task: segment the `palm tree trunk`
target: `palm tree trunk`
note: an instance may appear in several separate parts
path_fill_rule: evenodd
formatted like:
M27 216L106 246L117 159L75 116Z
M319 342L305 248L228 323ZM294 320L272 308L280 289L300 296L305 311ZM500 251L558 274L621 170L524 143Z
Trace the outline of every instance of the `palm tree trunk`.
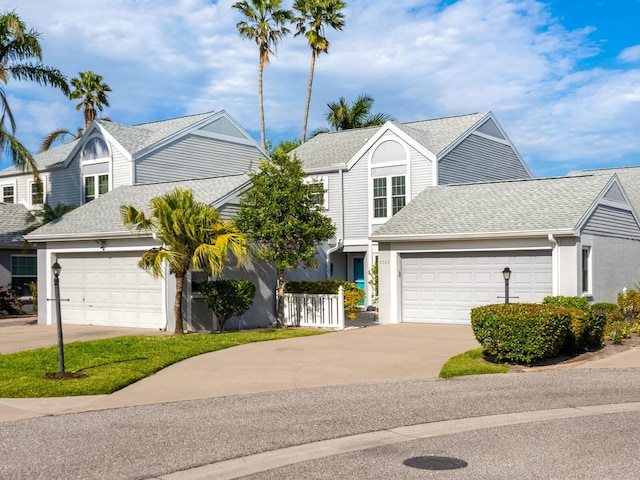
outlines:
M284 326L284 297L286 281L286 269L278 269L277 276L278 276L277 295L277 323L280 327Z
M175 325L174 334L184 334L182 318L182 298L184 282L184 275L180 276L176 275L176 291L174 301L174 315Z
M266 149L265 129L264 111L263 104L263 78L264 62L261 57L259 65L258 82L259 106L260 113L261 135L261 143L264 149L265 147Z
M308 80L307 93L305 109L304 117L303 121L302 136L301 143L304 143L306 139L307 124L309 112L314 72L316 55L316 51L312 49L309 77Z

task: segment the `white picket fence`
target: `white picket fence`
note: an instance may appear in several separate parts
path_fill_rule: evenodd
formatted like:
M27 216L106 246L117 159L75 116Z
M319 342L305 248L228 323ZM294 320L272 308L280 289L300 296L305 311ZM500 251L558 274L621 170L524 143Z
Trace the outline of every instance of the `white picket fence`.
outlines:
M284 310L283 321L286 326L292 326L326 328L344 329L345 325L344 302L344 292L343 287L339 287L339 294L294 294L288 293L284 295Z

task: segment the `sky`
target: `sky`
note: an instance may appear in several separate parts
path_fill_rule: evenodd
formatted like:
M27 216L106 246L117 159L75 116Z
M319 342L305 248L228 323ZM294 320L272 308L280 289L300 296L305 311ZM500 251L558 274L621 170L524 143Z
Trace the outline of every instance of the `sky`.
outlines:
M331 48L316 61L308 131L326 126L327 104L343 97L351 101L364 92L375 98L373 112L384 112L401 122L478 112L492 111L535 177L557 176L579 169L640 165L640 0L346 0L344 30L326 30ZM258 51L254 42L240 38L235 24L243 18L229 0L110 0L0 1L0 12L15 10L27 25L40 33L44 64L58 68L70 79L89 69L100 74L112 89L104 115L119 123L134 124L224 109L259 141L259 117L257 87ZM311 52L303 36L282 39L264 74L266 137L274 142L300 138ZM74 131L83 124L82 112L75 109L76 103L55 89L12 79L3 87L18 124L16 136L35 154L44 135L61 127ZM293 1L283 0L282 5L288 9Z

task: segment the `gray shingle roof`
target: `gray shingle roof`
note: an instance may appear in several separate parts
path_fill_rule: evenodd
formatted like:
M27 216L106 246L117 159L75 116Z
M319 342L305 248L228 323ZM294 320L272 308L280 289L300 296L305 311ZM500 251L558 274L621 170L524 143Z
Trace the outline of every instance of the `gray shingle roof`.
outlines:
M611 178L605 175L580 176L486 183L451 185L429 187L375 232L372 238L395 236L419 237L438 236L450 237L470 235L493 235L501 233L525 234L529 232L554 233L561 231L574 231Z
M17 243L21 244L23 240L22 234L26 228L25 219L28 213L28 209L24 205L16 204L0 203L0 244L7 245Z
M59 219L55 220L32 233L29 238L34 241L59 237L67 238L71 236L97 238L104 236L117 236L121 234L129 235L128 231L121 221L119 209L121 205L130 205L149 214L150 208L150 200L155 197L169 192L176 187L192 190L197 201L213 204L224 196L247 183L250 179L246 174L229 176L186 181L160 183L131 186L122 186L68 213Z
M150 146L193 125L210 116L216 112L208 112L199 114L130 126L99 119L96 122L109 133L127 151L133 155L141 150ZM57 146L48 151L35 155L34 159L40 171L44 171L64 162L77 144L79 140L74 141ZM15 166L11 166L0 171L0 177L24 173L26 172Z
M335 168L344 167L365 144L373 136L380 130L381 126L371 127L320 134L308 140L292 152L298 159L302 161L305 169L310 170L321 168ZM403 123L391 122L425 148L435 154L439 154L489 113L485 112L458 116Z
M640 213L640 166L636 166L634 167L625 167L602 169L587 170L575 172L571 172L570 176L589 174L610 176L616 174L636 213Z

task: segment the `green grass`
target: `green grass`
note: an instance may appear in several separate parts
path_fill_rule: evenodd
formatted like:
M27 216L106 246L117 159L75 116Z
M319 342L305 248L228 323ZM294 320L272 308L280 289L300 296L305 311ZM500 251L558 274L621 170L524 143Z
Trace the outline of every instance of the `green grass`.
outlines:
M485 361L483 355L482 348L477 349L471 350L453 357L444 364L439 375L442 378L450 378L459 376L488 374L501 373L509 373L509 365L492 363Z
M129 336L65 344L64 348L66 373L84 374L87 378L71 379L45 379L45 374L59 372L57 346L10 354L0 355L0 398L25 398L109 394L150 375L170 365L190 357L247 343L312 335L325 332L316 330L294 329L277 329L266 331L239 332L219 334L198 334L163 336Z

